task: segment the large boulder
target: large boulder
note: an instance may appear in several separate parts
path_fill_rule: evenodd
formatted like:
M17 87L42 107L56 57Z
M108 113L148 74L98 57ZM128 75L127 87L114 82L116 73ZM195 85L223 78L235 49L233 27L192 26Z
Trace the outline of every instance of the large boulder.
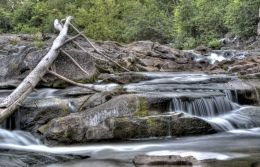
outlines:
M171 135L176 136L193 135L213 133L214 131L210 125L203 120L193 117L187 116L186 114L162 115L153 115L163 111L158 111L159 108L157 104L164 102L162 101L156 101L155 98L146 98L139 95L122 95L114 98L105 103L91 109L78 113L71 114L67 116L55 119L44 125L38 130L49 139L67 143L74 142L82 143L93 140L107 140L137 138L145 138L155 136L165 137Z
M177 113L173 115L158 115L146 117L137 117L131 118L127 117L119 118L115 118L113 121L113 130L112 130L114 138L119 139L147 138L152 137L159 137L176 136L180 136L197 135L214 133L216 131L208 123L200 119L195 117L189 116L183 113Z

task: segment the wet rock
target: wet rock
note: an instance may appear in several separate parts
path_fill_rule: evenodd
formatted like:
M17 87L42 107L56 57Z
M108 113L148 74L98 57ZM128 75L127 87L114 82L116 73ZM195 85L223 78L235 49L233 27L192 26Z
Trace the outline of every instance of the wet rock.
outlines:
M1 149L0 158L0 162L1 166L6 167L17 167L40 166L45 166L49 164L66 162L69 161L83 159L89 158L89 156L85 155L82 156L78 155L67 155L51 154L45 153L29 152L23 151L5 150Z
M256 64L248 64L244 65L236 65L229 68L228 72L233 73L238 72L252 68L258 65Z
M166 110L169 99L158 98L143 97L140 95L122 95L115 97L107 102L91 109L88 109L80 113L71 114L67 116L55 119L44 125L40 128L42 133L49 139L56 140L60 142L70 143L71 142L77 142L82 143L93 140L108 140L132 138L142 138L154 136L165 136L172 135L177 136L214 133L211 126L204 121L196 118L185 116L179 118L179 115L169 116L162 115L147 117L148 115L157 114Z
M198 160L191 156L183 157L177 155L161 156L155 156L143 155L139 155L135 157L134 160L135 165L139 166L143 165L154 166L191 166L196 166L200 164L200 163Z
M190 117L183 113L177 113L174 115L158 115L146 117L137 117L133 118L129 117L118 118L114 118L113 123L114 123L113 128L114 138L120 139L143 138L156 137L179 136L197 135L214 133L216 131L208 123L198 118Z
M130 160L118 159L98 159L90 158L92 159L78 160L65 163L61 163L55 164L50 165L49 167L94 167L92 166L97 167L135 167L135 165Z
M92 108L93 108L106 102L110 100L110 98L111 100L113 96L113 92L103 92L101 93L96 93L90 96L86 100L84 103L84 104L81 105L81 110L86 110Z
M211 50L211 49L204 45L201 45L196 48L194 49L199 52L203 55L204 55L208 54Z
M53 99L36 99L26 100L22 107L20 107L19 112L21 113L20 124L20 128L25 130L36 131L38 127L45 124L51 120L55 118L56 118L68 115L71 112L69 106L69 101L65 100L52 98Z
M237 113L242 115L248 118L249 118L250 122L249 121L247 126L246 124L241 122L241 124L245 124L241 126L243 126L249 128L251 127L249 126L254 127L259 127L260 125L260 107L244 107L246 108L241 108Z
M138 82L145 80L146 80L149 78L141 73L128 72L126 73L110 74L103 74L99 75L99 79L103 80L103 81L108 83L112 82L115 83L124 84Z
M65 117L58 118L51 121L47 124L42 127L42 129L47 130L42 132L48 138L60 141L61 142L85 142L89 140L97 140L109 138L114 138L110 135L112 135L106 127L105 128L106 121L108 118L124 116L129 116L133 115L137 111L137 107L138 97L131 95L123 95L116 97L107 102L96 107L79 113L71 114Z

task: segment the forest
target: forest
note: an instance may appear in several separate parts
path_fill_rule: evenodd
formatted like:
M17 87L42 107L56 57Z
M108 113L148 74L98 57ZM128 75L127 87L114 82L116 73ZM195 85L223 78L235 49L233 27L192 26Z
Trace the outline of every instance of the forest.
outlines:
M173 47L181 49L191 48L201 44L205 44L213 48L218 48L222 46L219 40L227 34L245 39L256 35L256 28L258 21L258 11L260 4L260 0L1 0L0 13L0 33L25 33L34 34L55 33L52 23L55 18L63 18L71 14L74 18L74 24L78 27L89 37L95 40L110 40L127 43L139 40L150 40L159 42L165 44L171 44Z

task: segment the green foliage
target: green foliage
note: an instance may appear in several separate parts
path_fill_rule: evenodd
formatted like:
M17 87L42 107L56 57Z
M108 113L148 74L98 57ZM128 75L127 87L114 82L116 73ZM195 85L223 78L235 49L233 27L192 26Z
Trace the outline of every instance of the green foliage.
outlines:
M234 0L226 7L227 14L225 17L225 24L233 34L237 35L241 37L249 37L255 35L256 35L256 26L258 22L258 12L260 5L260 1L258 0Z
M0 8L0 34L1 32L4 33L11 31L12 29L11 14L3 9Z
M151 40L163 43L172 43L173 47L184 48L191 48L197 45L204 44L208 44L217 49L221 45L215 40L222 37L228 32L240 37L248 37L256 35L256 26L258 22L258 11L260 4L259 0L160 0L0 0L1 5L0 10L0 33L8 33L12 32L19 33L54 33L53 20L57 18L61 19L68 15L74 16L74 22L88 37L98 40L114 40L122 42L129 42L137 40Z
M213 49L219 49L223 46L223 42L217 39L216 39L209 41L208 46Z

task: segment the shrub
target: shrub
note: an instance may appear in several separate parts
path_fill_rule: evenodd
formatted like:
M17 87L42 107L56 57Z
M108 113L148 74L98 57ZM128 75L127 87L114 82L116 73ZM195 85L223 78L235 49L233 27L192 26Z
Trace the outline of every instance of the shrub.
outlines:
M223 45L224 45L222 41L217 39L215 39L210 41L209 40L208 46L213 49L221 49L219 48L223 47Z

